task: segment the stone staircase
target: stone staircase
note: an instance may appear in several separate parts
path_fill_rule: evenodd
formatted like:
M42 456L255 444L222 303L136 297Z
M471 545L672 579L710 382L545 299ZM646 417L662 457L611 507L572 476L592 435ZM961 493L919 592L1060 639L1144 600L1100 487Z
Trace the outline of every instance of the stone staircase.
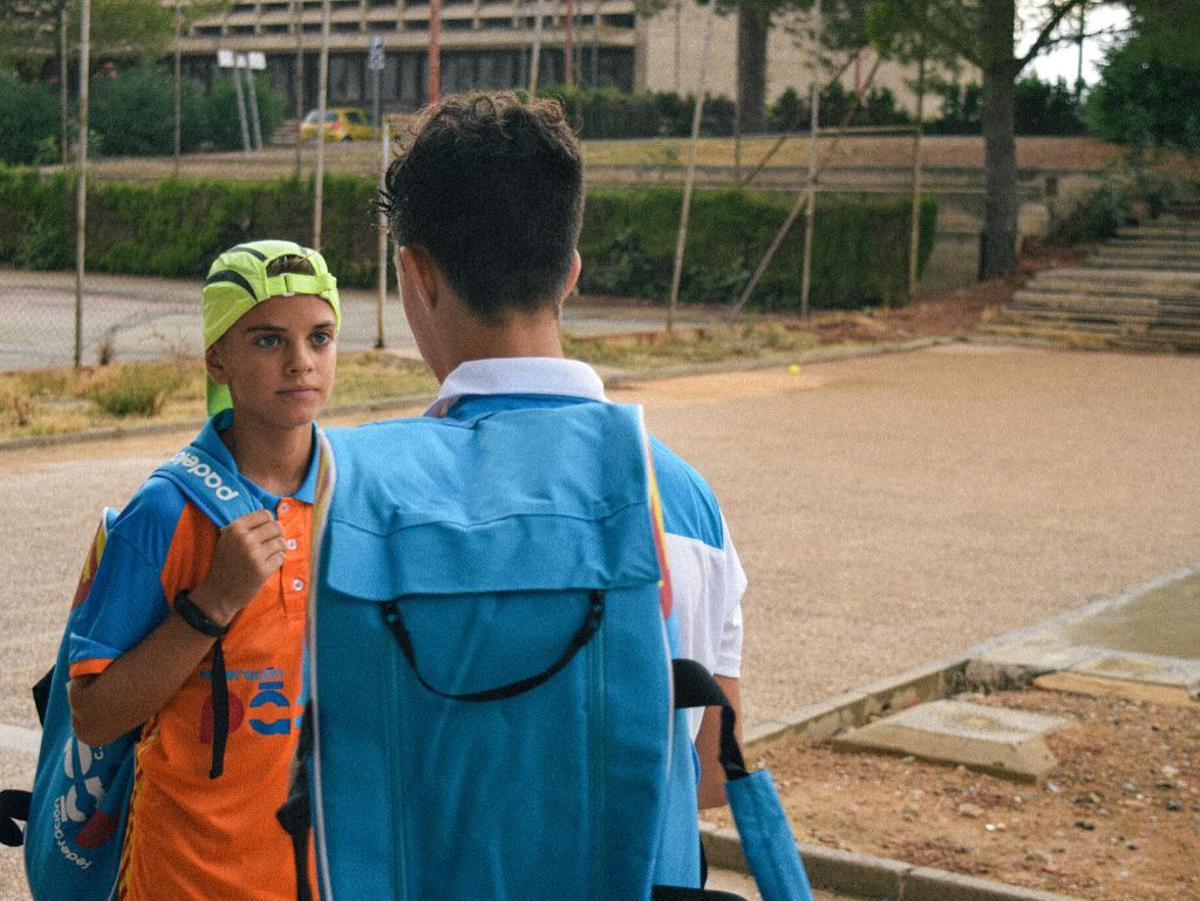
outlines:
M1097 249L1081 268L1048 270L1038 273L1012 300L994 321L982 326L980 331L994 336L1059 341L1077 346L1185 352L1200 352L1200 210L1183 206L1153 223L1126 229Z

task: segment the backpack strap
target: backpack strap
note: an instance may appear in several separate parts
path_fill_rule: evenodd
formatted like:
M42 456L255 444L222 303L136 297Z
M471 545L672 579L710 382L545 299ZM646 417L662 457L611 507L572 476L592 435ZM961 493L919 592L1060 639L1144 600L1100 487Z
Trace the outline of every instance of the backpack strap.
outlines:
M238 518L262 508L258 499L244 488L237 475L196 444L188 444L154 471L150 478L160 478L171 482L219 528L223 528ZM223 772L223 764L228 735L229 709L222 640L218 637L214 646L212 674L213 726L211 778L218 778Z
M213 522L220 528L224 528L237 518L260 509L261 505L256 497L245 490L236 474L222 464L206 451L194 444L189 444L155 470L150 478L163 478L171 482Z

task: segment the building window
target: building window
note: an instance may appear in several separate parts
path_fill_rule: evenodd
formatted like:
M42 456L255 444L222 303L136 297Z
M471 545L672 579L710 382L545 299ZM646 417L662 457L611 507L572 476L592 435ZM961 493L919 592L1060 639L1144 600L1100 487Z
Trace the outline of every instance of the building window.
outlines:
M497 18L495 19L483 19L481 22L481 27L486 30L503 29L512 29L513 26L511 18Z
M358 33L361 29L359 23L355 22L337 22L331 24L331 31L337 33Z
M290 26L287 24L270 24L261 26L261 33L266 34L287 34L290 30Z
M427 31L429 27L429 23L428 20L409 20L404 23L404 31Z
M336 54L329 57L329 95L332 103L359 102L363 99L363 73L365 66L365 54Z
M631 29L635 27L634 15L606 15L602 17L602 24L610 27Z
M197 26L193 28L193 34L197 36L219 36L221 33L221 25L204 25L202 26Z
M443 22L443 28L448 31L460 31L471 30L473 27L473 20L469 19L448 19Z
M391 32L397 30L397 22L394 20L380 20L368 22L368 30L374 32Z
M255 31L255 25L232 25L227 27L227 34L234 35L252 35Z

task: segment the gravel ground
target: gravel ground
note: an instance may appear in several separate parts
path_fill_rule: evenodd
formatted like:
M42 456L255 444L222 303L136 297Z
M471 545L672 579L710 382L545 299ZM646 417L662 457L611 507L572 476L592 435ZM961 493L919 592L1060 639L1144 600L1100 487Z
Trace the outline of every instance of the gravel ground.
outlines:
M762 722L836 693L964 649L977 642L1166 573L1200 558L1200 520L1195 515L1200 359L958 345L947 348L806 367L796 377L781 369L653 382L612 393L615 400L644 402L650 427L708 477L718 492L750 578L743 692L749 724ZM189 436L180 434L0 454L0 702L0 724L33 725L27 689L52 659L64 610L101 505L122 503L153 466ZM0 854L0 885L13 885L12 854Z
M762 763L771 768L797 837L805 841L1073 897L1131 901L1173 901L1200 897L1200 873L1195 864L1200 835L1200 705L1171 706L1037 690L964 697L968 702L1062 718L1067 725L1046 737L1048 747L1059 762L1039 786L899 756L839 750L825 743L778 742L766 749ZM727 826L727 815L713 820Z

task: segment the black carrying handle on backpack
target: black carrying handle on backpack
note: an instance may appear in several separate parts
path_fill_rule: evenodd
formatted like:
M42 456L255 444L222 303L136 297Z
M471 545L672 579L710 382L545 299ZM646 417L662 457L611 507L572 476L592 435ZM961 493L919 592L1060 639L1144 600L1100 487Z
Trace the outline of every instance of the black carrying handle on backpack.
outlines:
M287 799L276 813L276 818L292 841L297 891L297 901L313 901L313 889L309 882L308 863L309 838L312 822L308 770L314 747L313 726L313 707L310 699L305 705Z
M707 707L719 707L721 711L719 760L729 782L747 776L744 759L735 734L736 713L724 691L705 667L696 661L681 658L672 660L672 669L674 692L674 705L677 710ZM724 891L657 885L652 888L651 901L746 901L742 896ZM707 869L703 846L701 844L701 885L706 881Z
M31 792L23 789L0 789L0 845L11 847L21 847L24 843L24 832L17 822L28 823L32 797ZM54 671L52 666L32 688L32 694L40 725L44 725Z
M601 625L605 608L605 591L592 589L589 593L589 605L582 624L570 640L566 648L556 661L540 673L494 688L475 692L459 693L444 692L429 683L421 673L417 663L411 637L404 623L399 603L394 599L382 608L384 621L396 639L417 680L425 689L438 696L455 701L478 702L503 700L520 695L546 682L566 666L580 649L587 645Z

